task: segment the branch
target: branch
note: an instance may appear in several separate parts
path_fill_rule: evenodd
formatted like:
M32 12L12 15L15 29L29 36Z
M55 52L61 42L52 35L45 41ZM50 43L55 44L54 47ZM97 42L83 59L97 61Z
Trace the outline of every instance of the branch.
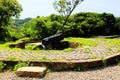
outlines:
M73 7L72 8L69 13L68 11L66 16L62 16L65 17L66 17L64 22L62 26L62 27L59 28L56 34L60 33L60 32L64 27L66 25L69 18L74 9L76 8L78 4L80 4L83 0L78 1L80 0L74 1L72 0Z

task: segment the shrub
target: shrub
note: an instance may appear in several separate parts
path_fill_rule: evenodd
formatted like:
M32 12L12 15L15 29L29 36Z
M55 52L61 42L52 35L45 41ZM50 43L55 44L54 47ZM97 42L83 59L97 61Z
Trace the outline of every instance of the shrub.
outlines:
M1 62L0 63L0 73L6 65L5 63Z
M73 70L76 71L81 71L81 68L79 67L77 67Z

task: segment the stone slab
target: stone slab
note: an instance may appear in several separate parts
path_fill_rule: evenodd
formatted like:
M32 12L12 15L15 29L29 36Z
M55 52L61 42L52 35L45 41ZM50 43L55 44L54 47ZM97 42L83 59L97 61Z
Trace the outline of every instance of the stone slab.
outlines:
M19 76L24 76L35 77L39 77L37 76L41 77L45 75L44 74L46 73L47 68L45 67L21 67L23 68L19 68L16 72L16 75Z

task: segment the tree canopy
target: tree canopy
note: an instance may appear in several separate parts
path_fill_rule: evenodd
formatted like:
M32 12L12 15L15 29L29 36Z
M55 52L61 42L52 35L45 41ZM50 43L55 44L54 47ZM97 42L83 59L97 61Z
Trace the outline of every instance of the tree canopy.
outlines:
M19 17L21 10L22 12L22 7L18 2L17 0L0 0L0 27L4 26L8 24L9 24L10 19L12 16L15 17Z
M68 20L68 22L64 27L62 30L62 33L64 33L65 37L88 37L100 35L115 35L120 34L119 31L120 33L120 20L119 16L118 18L114 17L114 15L109 13L102 13L102 14L90 12L79 12L81 13L77 13L72 15L71 14ZM47 37L55 34L59 28L63 25L63 21L64 21L60 15L52 14L50 16L44 17L36 17L36 18L29 20L31 21L25 22L22 26L21 24L21 28L24 35L25 33L25 37L31 37L35 39L39 39L39 40L45 37Z
M19 17L21 10L22 12L22 7L18 2L17 0L0 0L0 39L2 40L6 40L6 38L10 37L9 33L6 27L7 26L9 26L7 25L11 23L11 17Z

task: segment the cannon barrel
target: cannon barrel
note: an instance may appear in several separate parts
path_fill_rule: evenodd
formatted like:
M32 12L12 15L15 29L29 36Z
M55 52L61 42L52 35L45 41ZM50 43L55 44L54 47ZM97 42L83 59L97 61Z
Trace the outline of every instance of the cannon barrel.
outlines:
M46 45L53 42L59 42L59 41L64 39L64 37L62 33L58 34L53 36L51 36L44 38L43 37L42 44L45 45Z

